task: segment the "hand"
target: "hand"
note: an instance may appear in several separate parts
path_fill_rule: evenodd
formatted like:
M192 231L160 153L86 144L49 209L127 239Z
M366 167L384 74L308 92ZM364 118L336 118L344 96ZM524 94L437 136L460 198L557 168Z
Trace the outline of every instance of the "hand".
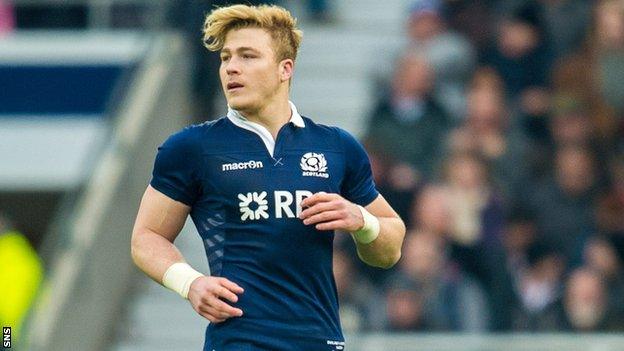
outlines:
M305 225L315 225L316 230L341 230L351 232L361 229L364 225L364 220L360 209L354 204L337 194L333 193L318 192L302 201L301 206L305 209L301 212L300 217Z
M243 313L242 309L234 308L220 299L221 297L235 303L239 300L237 294L241 294L245 290L233 282L225 278L206 276L195 279L192 283L188 294L188 298L194 310L199 314L213 323L220 323L231 317L240 317Z

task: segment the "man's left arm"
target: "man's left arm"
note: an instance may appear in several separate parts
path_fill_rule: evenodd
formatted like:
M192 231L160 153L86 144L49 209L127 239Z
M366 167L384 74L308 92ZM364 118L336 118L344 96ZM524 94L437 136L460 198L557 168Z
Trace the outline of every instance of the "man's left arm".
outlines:
M365 207L361 207L345 199L340 194L319 192L301 202L303 210L300 216L305 225L315 225L316 230L339 230L351 233L355 240L360 259L369 265L388 269L398 262L401 256L401 249L406 229L404 223L398 215L381 195Z

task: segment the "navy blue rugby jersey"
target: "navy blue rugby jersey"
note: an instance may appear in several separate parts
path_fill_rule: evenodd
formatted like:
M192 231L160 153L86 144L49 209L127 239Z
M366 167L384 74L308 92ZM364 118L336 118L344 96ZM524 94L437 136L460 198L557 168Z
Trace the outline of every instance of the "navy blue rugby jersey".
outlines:
M338 302L332 267L332 247L334 231L317 231L313 225L305 226L298 216L302 199L320 191L338 193L350 201L363 206L370 204L378 195L372 176L369 160L364 149L350 134L339 128L321 125L299 115L291 102L292 119L281 128L275 141L265 127L247 120L236 111L230 110L227 116L217 120L188 127L170 137L158 148L151 186L171 198L191 207L191 216L204 243L211 275L225 277L246 289L234 306L243 309L244 316L208 325L204 350L341 350L345 347L338 314Z

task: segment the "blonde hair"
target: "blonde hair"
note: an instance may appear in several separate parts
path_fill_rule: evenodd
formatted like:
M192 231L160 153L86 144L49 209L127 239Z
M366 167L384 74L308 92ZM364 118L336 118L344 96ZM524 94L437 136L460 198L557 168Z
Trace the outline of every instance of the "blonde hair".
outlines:
M285 9L281 7L273 5L247 6L249 5L234 5L215 9L206 18L203 29L204 34L203 39L205 47L212 51L219 51L224 47L225 38L229 31L244 28L258 28L266 30L273 39L273 48L278 60L290 59L295 60L303 35L302 31L297 28L296 19Z

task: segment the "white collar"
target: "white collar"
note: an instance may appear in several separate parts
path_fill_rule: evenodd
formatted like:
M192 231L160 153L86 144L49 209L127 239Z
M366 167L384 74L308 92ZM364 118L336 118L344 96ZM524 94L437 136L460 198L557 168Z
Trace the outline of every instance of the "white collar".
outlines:
M275 142L271 134L263 125L250 121L239 112L240 111L235 110L228 106L227 118L234 124L239 127L253 132L261 138L270 154L273 157ZM305 128L305 123L302 117L298 112L296 107L290 100L289 103L291 110L291 117L288 123L291 123L297 127L301 128Z
M302 117L299 113L295 105L289 100L289 105L291 109L291 117L289 122L300 128L305 128L305 123ZM249 122L247 118L242 115L239 111L233 109L228 105L227 117L234 122L240 121L250 123L255 123L253 122Z

